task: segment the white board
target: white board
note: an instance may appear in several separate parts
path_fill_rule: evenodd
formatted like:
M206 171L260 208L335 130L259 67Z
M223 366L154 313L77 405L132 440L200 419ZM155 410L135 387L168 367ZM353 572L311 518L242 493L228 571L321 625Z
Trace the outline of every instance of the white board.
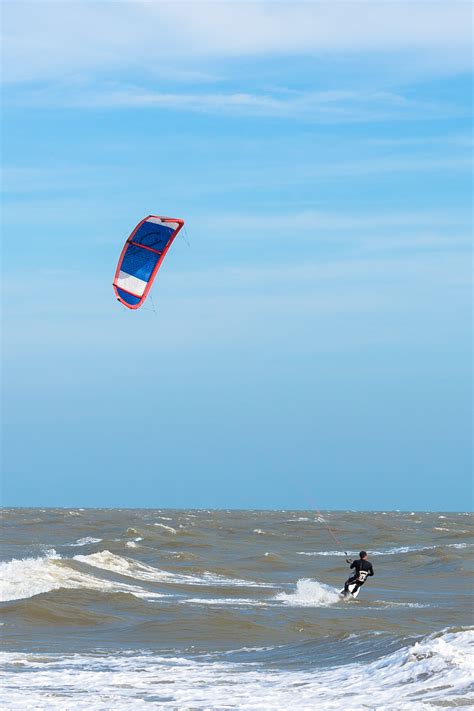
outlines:
M358 596L360 589L361 586L357 587L358 586L354 583L353 583L348 586L348 588L350 595L345 595L345 591L344 588L340 591L340 595L344 597L349 597L349 596L355 599Z

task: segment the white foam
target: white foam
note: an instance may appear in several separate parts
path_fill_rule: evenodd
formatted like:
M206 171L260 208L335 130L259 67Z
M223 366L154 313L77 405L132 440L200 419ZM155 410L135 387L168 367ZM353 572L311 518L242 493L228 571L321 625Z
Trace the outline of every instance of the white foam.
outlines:
M107 550L105 550L88 555L76 555L74 559L90 566L140 580L157 582L168 581L173 577L171 573L163 571L143 563L114 554ZM130 542L135 544L135 541Z
M244 580L227 578L213 573L205 572L201 575L189 575L177 573L173 573L159 569L136 560L123 557L106 550L89 555L78 555L73 558L94 567L106 570L138 580L155 582L199 585L263 587L273 587L263 584Z
M439 548L443 549L447 548L462 549L472 546L474 544L468 543L451 543L445 544L423 546L407 546L395 547L377 551L369 551L369 558L373 556L379 556L394 555L420 552L438 549ZM297 552L298 555L313 556L334 556L341 557L346 555L341 552L332 550L330 551L303 551ZM352 551L348 551L348 555L353 558L358 557L358 553Z
M76 570L68 565L68 559L63 559L54 552L44 557L14 560L0 564L0 601L7 601L30 598L39 594L61 589L89 589L107 592L124 592L132 594L138 597L162 597L162 595L148 592L140 587L102 579Z
M318 709L322 710L355 708L392 709L398 711L426 711L448 705L468 707L471 683L473 631L466 631L432 636L369 663L356 663L320 669L296 670L267 669L256 663L237 663L140 654L110 654L103 656L2 653L0 659L5 666L0 701L9 708L83 709L89 711L144 709L157 706L166 709L256 709L268 711L283 709Z
M177 534L177 530L174 528L170 526L164 524L158 523L154 523L155 528L156 527L159 527L175 535Z
M401 602L375 601L374 603L382 609L387 609L396 607L419 608L427 608L432 606L425 604L419 603Z
M343 556L344 554L340 551L300 551L302 552L297 552L298 555L313 556ZM350 555L355 555L351 553Z
M273 599L291 606L316 607L325 607L340 602L341 598L337 590L329 586L310 579L301 579L297 581L296 591L291 593L281 592L276 595Z
M269 604L265 601L252 599L238 598L217 598L213 599L207 598L189 598L180 602L187 604L189 603L211 605L238 606L236 607L248 606L252 607L259 606L266 606Z
M126 546L132 548L136 548L139 541L140 543L143 539L144 538L140 536L136 536L132 541L128 541L126 542Z
M101 542L104 539L100 538L89 537L85 537L77 540L77 541L68 545L71 547L78 547L86 545L89 545Z
M286 523L303 522L309 521L312 520L308 517L299 517L291 519L290 519L286 521ZM319 517L315 517L314 521L319 522L324 522L324 519L320 519Z

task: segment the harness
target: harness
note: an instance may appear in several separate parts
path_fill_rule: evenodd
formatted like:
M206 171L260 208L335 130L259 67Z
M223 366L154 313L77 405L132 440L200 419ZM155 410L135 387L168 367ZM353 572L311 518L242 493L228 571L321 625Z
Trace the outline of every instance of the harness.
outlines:
M358 576L356 580L357 582L363 584L368 576L368 571L366 571L360 570Z

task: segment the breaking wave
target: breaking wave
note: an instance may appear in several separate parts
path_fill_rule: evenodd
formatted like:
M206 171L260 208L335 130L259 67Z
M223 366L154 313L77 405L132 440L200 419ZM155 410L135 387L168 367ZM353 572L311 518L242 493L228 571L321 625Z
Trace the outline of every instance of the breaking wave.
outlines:
M129 593L139 597L163 597L157 593L149 593L139 586L131 585L99 578L81 571L72 566L69 559L63 559L52 550L46 557L30 558L0 563L0 602L30 598L40 594L62 589L86 589L107 592L120 592Z
M282 592L277 594L273 599L291 606L304 607L325 607L342 601L337 590L332 587L310 579L300 579L297 583L295 592L290 593Z
M170 534L175 535L177 534L177 530L171 526L159 523L154 523L154 526L162 529L168 533L172 533Z
M104 539L100 538L96 538L88 536L88 537L81 538L76 541L73 543L69 544L70 547L82 547L82 546L95 544L100 542Z
M424 546L404 546L394 547L382 550L369 551L369 557L374 556L378 556L395 555L411 553L420 553L426 551L449 548L454 549L463 549L474 546L474 544L463 542L465 543L453 543ZM314 556L334 556L341 557L345 555L340 551L329 550L331 551L299 551L297 555ZM350 551L347 553L353 558L358 556L358 552Z
M186 585L207 586L270 587L256 582L230 578L209 572L205 572L200 575L189 575L164 571L136 560L114 554L107 550L87 555L77 555L72 558L63 558L52 549L45 557L29 558L0 563L0 601L20 600L63 588L70 589L79 588L112 592L127 592L140 597L163 597L164 595L147 591L140 586L102 578L80 569L77 563L102 571L130 578L137 582L158 583L169 583Z
M268 668L256 663L227 662L223 656L203 659L178 656L170 657L147 654L70 655L3 653L0 658L5 667L3 691L1 697L3 704L11 708L33 708L63 709L67 707L97 711L113 708L118 711L158 704L162 708L173 709L246 708L275 710L284 708L319 709L373 708L403 711L425 711L443 706L467 706L472 699L472 652L474 633L471 629L454 632L447 631L430 636L369 662L362 662L308 670L287 670ZM23 670L31 673L18 674Z
M194 585L210 585L260 587L269 587L262 584L246 580L229 578L224 576L208 572L197 575L168 572L135 560L116 555L107 550L89 555L76 555L74 559L95 567L139 580L152 582Z

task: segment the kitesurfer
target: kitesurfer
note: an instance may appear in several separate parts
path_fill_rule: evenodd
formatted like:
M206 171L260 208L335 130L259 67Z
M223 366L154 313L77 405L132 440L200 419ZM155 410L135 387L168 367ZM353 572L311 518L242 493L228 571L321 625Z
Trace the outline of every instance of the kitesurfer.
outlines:
M349 558L345 559L349 563L351 569L354 569L354 572L344 585L344 594L346 597L349 593L349 586L355 583L356 587L352 590L352 594L362 586L368 577L374 575L373 567L368 558L367 552L363 550L359 554L359 559L353 561Z

